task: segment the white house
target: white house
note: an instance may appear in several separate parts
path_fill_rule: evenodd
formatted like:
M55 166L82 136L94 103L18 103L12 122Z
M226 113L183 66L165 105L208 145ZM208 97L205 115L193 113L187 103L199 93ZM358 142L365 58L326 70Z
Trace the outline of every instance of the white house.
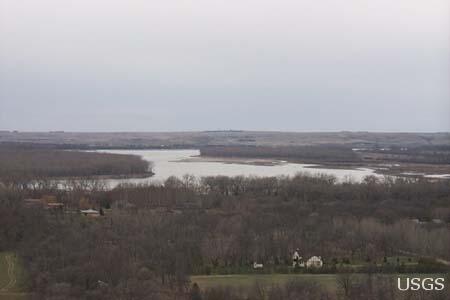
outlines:
M313 256L307 260L306 265L307 268L321 268L323 266L323 262L320 256Z

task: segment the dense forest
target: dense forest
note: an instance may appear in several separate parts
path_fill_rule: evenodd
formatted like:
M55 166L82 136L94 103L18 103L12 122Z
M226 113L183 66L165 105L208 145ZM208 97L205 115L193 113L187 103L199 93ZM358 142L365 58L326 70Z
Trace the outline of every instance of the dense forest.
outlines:
M149 163L137 156L116 154L90 152L72 151L67 151L55 149L16 147L10 145L6 146L2 145L0 148L0 179L3 181L13 181L17 179L45 178L50 177L81 177L103 175L119 175L144 174L151 175L151 167Z
M385 182L369 176L361 183L348 182L337 183L335 178L328 176L311 177L300 174L291 178L208 177L199 179L189 176L168 179L163 186L146 186L124 185L109 191L78 186L68 190L61 190L50 188L32 190L15 185L3 186L0 190L0 251L17 251L28 274L26 288L35 299L244 299L238 290L217 288L203 289L189 280L192 274L241 274L257 272L250 266L255 262L264 263L263 273L286 273L307 272L338 273L338 293L327 292L315 284L296 282L264 289L256 286L249 291L249 299L449 299L448 290L438 293L401 296L406 298L396 298L392 281L385 277L371 274L422 273L448 273L450 268L446 264L450 259L450 186L448 181L433 181L386 178ZM299 270L290 268L292 253L297 247L304 256L320 255L326 264L319 270ZM28 209L24 199L45 197L50 194L65 206L63 210ZM103 213L98 218L90 218L76 212L84 206L99 210ZM362 274L363 280L354 281L351 277L353 273ZM407 263L399 260L406 252L409 256Z

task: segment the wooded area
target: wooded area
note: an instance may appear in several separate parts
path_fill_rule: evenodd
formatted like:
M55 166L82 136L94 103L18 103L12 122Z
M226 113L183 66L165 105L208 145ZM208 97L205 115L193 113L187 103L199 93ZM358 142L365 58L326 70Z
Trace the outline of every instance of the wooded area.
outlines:
M275 299L276 295L283 295L283 299L312 299L337 299L344 292L346 299L360 299L369 292L366 284L374 284L371 299L399 299L389 294L374 292L390 284L384 278L356 283L345 276L352 273L449 273L448 267L440 261L450 261L450 184L446 181L431 182L423 180L402 179L381 181L371 176L361 183L337 183L335 178L327 176L313 177L299 175L292 178L276 178L212 177L200 179L188 176L181 179L169 178L163 186L122 186L110 191L86 189L78 186L69 190L39 189L29 190L19 186L2 187L0 193L0 250L14 250L19 254L28 273L28 289L36 299L242 299L237 290L214 288L206 290L193 286L189 279L191 274L229 274L257 272L250 267L256 261L264 264L263 273L321 272L342 274L339 294L328 293L313 284L293 283L286 286L272 287L272 296L257 294L263 291L255 287L249 299ZM321 255L325 264L320 270L297 270L290 267L292 253L297 247L304 256ZM29 209L23 199L44 197L53 194L64 206L64 210ZM86 206L103 211L103 216L90 218L78 213L78 209ZM428 294L419 299L447 299L448 290L443 293ZM410 261L397 260L407 252Z
M54 177L80 177L104 175L151 175L151 165L146 161L137 156L105 153L73 151L68 151L53 149L38 148L34 147L30 148L7 145L8 146L0 146L0 181L14 181L16 178L21 180Z

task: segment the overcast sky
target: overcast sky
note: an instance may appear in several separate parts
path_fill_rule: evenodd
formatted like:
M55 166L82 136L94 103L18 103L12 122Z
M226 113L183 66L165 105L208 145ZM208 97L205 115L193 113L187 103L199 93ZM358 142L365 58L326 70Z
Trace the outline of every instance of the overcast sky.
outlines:
M73 0L0 0L0 129L38 131L56 130L77 131L163 131L233 129L302 131L319 130L421 131L450 131L449 53L450 11L448 0L223 0Z

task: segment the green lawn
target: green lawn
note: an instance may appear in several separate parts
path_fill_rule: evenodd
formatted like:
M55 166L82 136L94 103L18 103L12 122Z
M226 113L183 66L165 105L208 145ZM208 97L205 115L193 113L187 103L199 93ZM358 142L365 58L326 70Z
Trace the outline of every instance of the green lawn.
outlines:
M19 261L17 257L11 252L0 252L0 300L19 300L26 299L26 294L21 292L22 278L23 278L22 273L23 272Z
M203 289L220 286L225 287L227 286L239 288L251 288L256 282L264 286L281 285L293 280L303 280L317 283L322 285L326 288L332 290L336 289L336 274L252 274L250 275L209 275L191 276L191 283L195 282Z
M319 284L331 292L335 292L337 288L336 278L337 274L249 274L247 275L210 275L190 276L191 283L197 283L201 289L205 289L215 287L232 287L244 290L252 287L256 282L266 287L269 287L273 285L282 285L293 280L302 280ZM406 277L443 277L446 275L438 274L386 274L385 276L392 277L396 285L396 278L399 277L403 278ZM353 275L357 278L362 278L363 274L356 274Z
M0 252L0 288L1 288L6 285L9 281L9 278L7 272L7 264L5 259L6 253L7 252Z
M28 295L25 293L1 292L0 293L0 300L23 300L28 299Z

